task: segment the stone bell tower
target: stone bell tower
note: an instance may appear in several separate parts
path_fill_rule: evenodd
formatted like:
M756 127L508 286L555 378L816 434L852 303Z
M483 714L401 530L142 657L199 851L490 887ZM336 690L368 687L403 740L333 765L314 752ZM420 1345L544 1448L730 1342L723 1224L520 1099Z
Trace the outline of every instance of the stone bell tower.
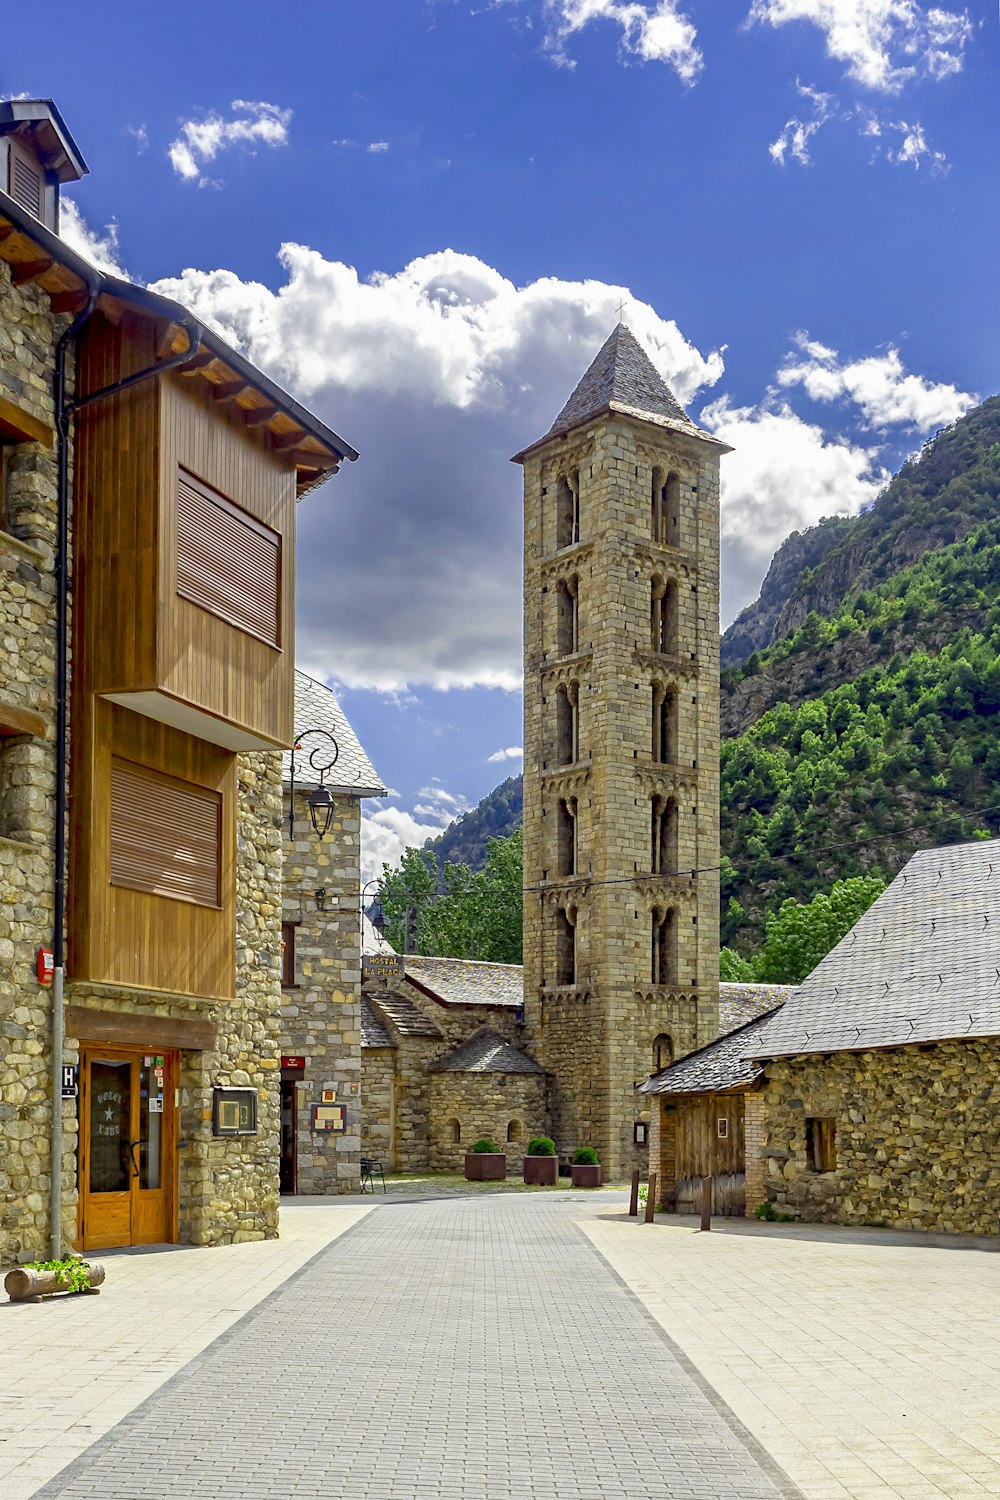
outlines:
M657 1068L716 1037L718 1028L719 822L719 464L728 447L691 422L627 327L619 325L604 344L548 433L514 458L524 466L525 571L524 576L524 964L526 1041L553 1077L552 1124L559 1152L594 1145L610 1180L646 1165L646 1108L635 1087Z

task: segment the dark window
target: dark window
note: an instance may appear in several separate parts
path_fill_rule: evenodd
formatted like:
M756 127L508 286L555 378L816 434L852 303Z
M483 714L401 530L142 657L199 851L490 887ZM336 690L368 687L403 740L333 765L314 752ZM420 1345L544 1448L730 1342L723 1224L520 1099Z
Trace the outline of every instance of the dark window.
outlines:
M651 649L658 653L677 654L679 650L678 629L678 590L676 582L653 578L651 585Z
M654 762L665 764L674 763L677 758L677 698L675 693L655 683L652 690L652 757Z
M297 923L293 921L282 922L282 986L286 988L297 987L296 970L296 953L295 944Z
M556 694L556 763L565 765L575 763L578 758L578 688L575 683L568 686L560 685Z
M523 1132L523 1127L519 1120L514 1119L508 1122L506 1137L507 1143L516 1143L521 1140Z
M561 476L556 487L556 544L558 550L580 541L580 519L579 476L575 472L569 476Z
M558 858L559 875L572 876L576 874L577 866L577 816L578 802L576 798L559 799L557 814Z
M273 646L280 645L280 609L281 537L275 532L182 469L177 479L177 594Z
M651 804L651 872L662 875L677 874L679 869L678 808L676 800L653 797Z
M171 778L144 766L113 760L111 774L110 880L114 885L209 906L220 905L220 872L222 797L220 792Z
M671 1036L665 1033L659 1035L654 1039L652 1048L653 1062L653 1071L657 1072L668 1067L672 1064L674 1056L674 1048Z
M461 1128L460 1123L457 1119L453 1119L448 1124L447 1129L451 1144L459 1144L461 1139Z
M676 914L672 909L664 912L655 907L651 914L651 978L653 984L663 986L677 986L677 925Z
M569 655L579 650L578 633L578 578L574 575L570 580L559 580L556 591L557 609L557 650L560 655Z
M557 984L561 986L571 986L576 984L576 908L560 908L557 913Z
M810 1168L818 1174L836 1170L836 1120L831 1118L812 1118L806 1118L806 1150Z

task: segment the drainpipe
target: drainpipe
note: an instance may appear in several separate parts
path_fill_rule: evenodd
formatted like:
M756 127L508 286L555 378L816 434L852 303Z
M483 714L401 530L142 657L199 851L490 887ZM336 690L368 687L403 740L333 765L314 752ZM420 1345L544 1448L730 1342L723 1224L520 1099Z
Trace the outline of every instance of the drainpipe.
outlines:
M79 399L66 398L67 357L72 343L93 312L105 278L96 272L86 279L87 302L58 339L55 361L54 400L57 441L57 520L56 715L55 876L54 880L52 1030L52 1118L50 1172L50 1251L52 1259L62 1258L62 1074L65 1027L65 964L66 836L69 702L68 636L69 538L69 473L70 427L74 414L82 408L191 360L199 351L203 329L193 318L183 323L189 342L186 350Z

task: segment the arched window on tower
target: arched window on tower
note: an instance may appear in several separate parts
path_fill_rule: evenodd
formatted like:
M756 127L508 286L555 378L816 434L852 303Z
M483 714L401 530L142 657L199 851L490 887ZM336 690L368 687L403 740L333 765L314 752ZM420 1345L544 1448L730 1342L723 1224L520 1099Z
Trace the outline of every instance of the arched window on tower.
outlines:
M556 984L562 986L572 986L576 984L576 923L577 913L575 907L558 908L557 919Z
M556 544L558 550L580 541L580 515L579 474L575 471L567 476L560 476L557 485L556 510Z
M665 481L664 471L658 467L653 467L651 481L651 495L650 534L653 544L661 544L663 540L663 497Z
M652 1072L658 1072L670 1066L674 1059L674 1048L672 1038L669 1034L661 1033L655 1037L652 1046Z
M575 876L577 869L577 828L578 800L574 797L559 799L557 815L558 843L558 866L559 874L565 876Z
M678 475L672 472L667 476L662 493L662 540L664 544L673 547L681 547L681 483Z
M578 736L578 684L559 685L556 694L556 763L564 765L574 764L578 758L579 751Z
M651 650L657 653L678 654L679 596L677 583L673 580L665 581L657 575L651 581Z
M677 763L677 694L662 684L654 683L652 690L652 758L654 762L664 764Z
M675 986L677 982L677 927L676 912L671 909L664 911L653 907L651 914L651 978L654 985Z
M679 841L678 837L679 811L677 803L673 798L657 797L652 798L651 831L651 869L653 873L664 875L677 873L679 866Z
M557 586L557 647L559 655L569 655L579 650L578 606L579 602L579 578L574 574L569 580L560 580Z

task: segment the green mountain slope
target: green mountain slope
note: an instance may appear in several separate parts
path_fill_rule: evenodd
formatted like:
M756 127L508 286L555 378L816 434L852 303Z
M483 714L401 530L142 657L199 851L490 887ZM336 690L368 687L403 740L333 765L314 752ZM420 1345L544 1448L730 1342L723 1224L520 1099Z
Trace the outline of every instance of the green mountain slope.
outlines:
M446 862L466 864L474 870L482 869L486 861L488 840L493 837L508 837L522 825L522 779L518 776L508 778L479 802L476 806L449 825L442 834L427 843L426 848L436 854L442 867Z

